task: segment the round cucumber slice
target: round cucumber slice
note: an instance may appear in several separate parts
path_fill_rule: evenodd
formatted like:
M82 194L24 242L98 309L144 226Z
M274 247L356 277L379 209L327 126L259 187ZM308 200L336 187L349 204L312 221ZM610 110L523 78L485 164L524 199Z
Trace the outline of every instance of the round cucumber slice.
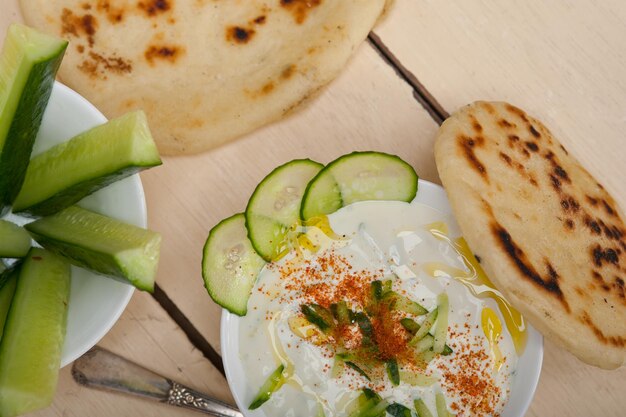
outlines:
M243 213L238 213L218 223L210 232L203 250L202 273L206 289L213 300L218 304L232 313L242 316L247 313L247 303L254 283L265 262L255 251L247 235L245 224L245 217Z
M323 165L308 159L300 159L291 161L276 168L261 181L250 198L245 212L246 226L251 244L259 255L266 261L277 260L286 249L286 236L289 228L299 220L300 206L307 185L311 179L323 169Z
M344 206L358 201L373 200L397 200L409 202L416 196L418 182L418 176L410 165L397 156L379 152L355 152L341 157L330 163L313 178L306 189L301 206L301 219L306 220L316 216L329 214Z

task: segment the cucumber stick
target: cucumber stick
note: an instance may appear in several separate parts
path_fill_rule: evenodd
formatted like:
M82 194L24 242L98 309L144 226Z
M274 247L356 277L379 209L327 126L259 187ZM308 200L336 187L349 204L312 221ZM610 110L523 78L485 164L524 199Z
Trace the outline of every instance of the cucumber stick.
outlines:
M0 258L20 258L25 256L30 249L31 239L29 234L23 228L5 220L0 220Z
M0 215L7 212L18 193L23 182L35 139L52 90L55 76L67 46L67 42L38 32L23 25L14 24L9 27L0 58Z
M157 233L118 221L81 208L77 206L72 206L51 216L40 219L25 226L37 242L45 248L64 256L74 264L131 284L144 291L153 291L160 250L161 236Z
M17 276L19 272L19 268L9 268L11 269L4 270L0 272L0 342L2 339L3 331L6 319L16 286Z
M34 411L46 407L52 402L56 388L63 344L66 330L67 309L70 287L70 265L60 257L42 249L34 248L28 254L19 274L15 291L0 344L0 416L9 417Z
M238 213L222 221L211 229L203 250L202 273L206 289L213 300L218 304L233 313L242 316L247 313L247 304L251 290L259 273L265 264L264 260L257 254L247 236L245 225L245 217L243 213Z
M23 186L13 205L14 212L31 216L46 216L57 212L77 202L84 197L114 182L145 169L161 164L159 153L150 133L145 113L138 111L127 114L84 132L65 142L57 145L32 159L27 170Z
M275 169L262 180L256 188L248 203L245 213L248 236L254 248L261 257L268 262L277 259L289 249L286 239L289 230L300 218L300 206L307 184L324 166L308 159L291 161Z
M372 200L390 200L411 201L416 195L418 183L418 177L413 168L399 157L379 152L356 152L343 156L330 163L314 177L308 185L301 204L301 219L306 220L317 216L330 214L342 207L357 201Z

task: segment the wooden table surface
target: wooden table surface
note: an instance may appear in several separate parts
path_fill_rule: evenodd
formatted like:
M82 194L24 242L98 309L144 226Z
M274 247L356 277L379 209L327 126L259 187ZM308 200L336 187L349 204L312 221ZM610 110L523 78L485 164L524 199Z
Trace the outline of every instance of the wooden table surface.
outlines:
M562 0L492 1L397 0L387 18L377 26L342 73L312 104L285 120L262 129L221 148L197 156L165 158L164 165L142 175L147 198L150 227L162 233L164 237L157 292L153 296L136 292L123 316L99 344L180 382L232 403L232 398L220 369L219 310L205 293L200 272L201 250L208 231L221 219L243 209L256 184L274 167L293 158L308 157L325 163L351 150L379 150L398 154L414 166L422 178L439 183L433 156L433 139L439 124L448 113L469 102L480 99L511 101L545 122L563 143L612 193L622 208L626 207L626 145L626 4L623 0L587 1ZM546 340L543 373L527 416L626 416L626 368L609 372L587 366ZM69 367L63 368L54 404L36 416L162 416L191 415L195 413L118 395L86 389L74 384ZM3 0L0 15L0 41L9 22L21 20L16 0Z

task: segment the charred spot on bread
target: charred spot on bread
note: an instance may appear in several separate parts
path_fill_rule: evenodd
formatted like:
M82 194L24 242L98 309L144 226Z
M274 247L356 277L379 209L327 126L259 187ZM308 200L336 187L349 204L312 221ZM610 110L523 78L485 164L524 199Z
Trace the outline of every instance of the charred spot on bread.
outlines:
M484 139L480 136L475 139L465 136L461 135L458 138L458 142L466 158L470 164L483 178L487 179L488 177L487 171L484 164L479 160L475 153L474 148L480 146L484 143Z
M560 301L567 312L571 312L569 306L559 285L559 275L550 262L546 260L546 265L548 277L544 278L538 273L536 269L528 259L525 253L515 242L507 230L502 227L497 221L492 221L491 228L496 240L520 273L525 277L554 296Z

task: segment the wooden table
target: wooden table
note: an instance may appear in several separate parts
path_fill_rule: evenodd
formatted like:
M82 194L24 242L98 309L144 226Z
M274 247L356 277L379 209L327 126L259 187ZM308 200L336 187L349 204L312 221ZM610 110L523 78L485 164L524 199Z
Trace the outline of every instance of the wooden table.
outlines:
M200 271L201 250L209 229L223 218L242 209L257 182L274 167L290 159L308 157L325 163L348 151L372 149L398 154L413 165L423 179L439 182L433 159L433 139L438 126L448 113L476 99L499 99L513 102L544 121L574 155L612 192L621 207L626 207L626 145L626 4L623 0L589 1L557 0L500 1L470 0L457 1L399 0L358 51L341 76L308 107L286 119L206 154L165 159L165 165L142 175L148 202L150 227L165 235L158 281L159 289L154 296L136 293L122 318L99 344L168 376L230 403L232 398L220 369L219 310L204 292ZM546 341L543 373L528 416L626 416L626 368L609 372L584 365L568 353ZM132 398L86 389L74 384L68 367L62 370L55 403L38 416L180 416L194 413ZM9 22L21 20L16 0L5 0L0 15L0 40Z

